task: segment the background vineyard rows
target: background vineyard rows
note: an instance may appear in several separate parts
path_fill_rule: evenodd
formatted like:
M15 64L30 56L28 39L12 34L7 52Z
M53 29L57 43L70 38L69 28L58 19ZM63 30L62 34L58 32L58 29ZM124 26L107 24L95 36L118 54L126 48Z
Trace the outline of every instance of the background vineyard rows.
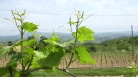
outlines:
M97 63L95 64L84 64L86 65L81 64L77 61L75 61L75 62L71 64L70 68L97 68L112 67L127 67L133 62L131 61L135 62L136 65L138 65L138 54L135 54L134 58L133 56L132 58L132 54L127 52L93 52L91 53L90 53L92 58L96 60ZM0 56L0 67L2 67L6 66L6 64L10 58L12 56L10 55L6 54L8 55ZM67 68L65 67L67 62L69 61L69 57L68 56L64 56L66 57L63 57L61 62L59 66L61 68Z

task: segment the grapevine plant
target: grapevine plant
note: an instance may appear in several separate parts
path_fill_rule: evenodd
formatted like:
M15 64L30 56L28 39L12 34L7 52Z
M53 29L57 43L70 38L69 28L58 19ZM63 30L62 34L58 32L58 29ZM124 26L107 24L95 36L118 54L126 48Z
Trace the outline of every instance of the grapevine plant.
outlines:
M40 36L35 33L37 31L38 27L39 26L31 22L25 22L24 20L26 15L26 11L19 13L19 12L15 10L16 11L12 11L13 20L12 20L5 18L8 20L14 23L19 31L20 33L20 40L16 43L11 46L11 47L7 49L3 49L0 53L0 55L3 55L10 51L11 48L18 46L22 47L21 48L20 50L17 50L17 53L13 55L12 56L9 61L6 65L5 67L0 67L0 77L4 76L17 77L33 77L33 76L32 72L36 71L43 70L47 73L49 72L46 70L60 70L67 73L72 76L74 77L78 77L68 71L69 66L76 60L80 60L78 61L83 64L91 63L89 64L94 64L95 62L95 60L93 60L84 46L82 45L81 44L88 40L94 40L93 35L94 32L85 26L81 26L81 23L87 18L84 18L84 12L82 12L82 13L78 11L76 15L77 20L76 21L72 21L71 17L69 20L70 31L74 39L63 43L60 43L60 37L56 36L55 33L52 33L50 38L49 38L43 41L47 43L48 43L43 50L35 50L36 47L39 41L38 40L38 39ZM68 63L67 61L66 68L60 68L58 67L60 63L62 58L68 54L69 54L70 58ZM33 36L37 38L37 39L33 38L35 39L25 40L24 38L24 34L26 33L29 32L33 34ZM74 29L72 28L75 28L75 31L73 31Z

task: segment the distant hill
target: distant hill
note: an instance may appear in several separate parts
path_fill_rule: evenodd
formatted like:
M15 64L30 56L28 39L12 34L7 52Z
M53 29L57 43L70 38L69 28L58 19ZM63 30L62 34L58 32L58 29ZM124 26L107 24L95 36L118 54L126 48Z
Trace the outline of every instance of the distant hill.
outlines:
M87 49L88 50L93 52L94 50L94 52L99 51L113 52L113 53L118 51L121 52L127 52L125 51L130 52L132 52L133 51L134 50L137 54L138 48L138 36L134 36L133 38L133 42L132 40L132 38L128 36L123 36L125 37L122 37L114 39L107 40L100 43L86 42L85 41L84 45ZM133 50L132 51L132 47L132 43L133 43Z
M95 40L95 41L100 43L101 42L108 40L114 39L122 37L130 37L131 36L131 32L126 32L128 31L124 32L110 32L96 33L94 34ZM135 34L134 36L137 36L138 34L137 35Z
M113 39L123 37L130 37L131 36L131 32L126 32L128 31L124 32L110 32L96 33L94 34L94 38L95 38L94 42L98 42L99 43L104 41ZM20 39L20 35L18 34L19 35L9 36L0 36L0 42L15 41L19 39ZM72 35L68 33L61 33L57 32L56 35L61 37L61 41L65 41L70 40L74 37L70 36ZM48 37L50 37L50 34L52 33L38 32L38 34ZM24 37L26 40L27 37L33 35L30 33L26 33ZM134 36L138 36L138 34L134 34ZM134 33L138 33L138 32L134 32Z
M0 42L14 41L21 39L20 38L20 34L16 35L10 36L0 36ZM64 41L69 40L73 38L70 34L65 33L61 33L57 32L56 35L61 37L61 40ZM51 33L40 32L36 33L39 34L43 36L50 37ZM27 36L32 36L32 34L31 33L27 33L24 35L24 39L27 39L29 37Z

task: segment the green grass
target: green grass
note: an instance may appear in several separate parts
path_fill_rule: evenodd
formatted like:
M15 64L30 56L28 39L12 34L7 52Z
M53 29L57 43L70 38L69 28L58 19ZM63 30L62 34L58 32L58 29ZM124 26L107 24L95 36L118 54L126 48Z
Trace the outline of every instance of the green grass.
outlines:
M115 76L126 75L130 75L134 74L130 71L133 69L127 68L81 68L79 69L69 69L70 72L78 76ZM56 71L47 73L44 71L39 71L31 73L33 74L33 77L36 77L34 76L39 77L46 77L53 76L51 77L56 76L70 76L66 73L58 70Z

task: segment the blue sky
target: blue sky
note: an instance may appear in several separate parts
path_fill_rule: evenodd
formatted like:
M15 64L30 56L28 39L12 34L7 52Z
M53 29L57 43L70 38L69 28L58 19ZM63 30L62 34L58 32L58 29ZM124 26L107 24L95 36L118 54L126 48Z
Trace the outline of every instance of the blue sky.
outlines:
M25 21L29 21L39 25L39 32L53 32L51 31L59 32L63 32L68 33L69 31L63 28L60 28L58 27L63 25L67 28L69 28L69 25L67 24L69 19L69 17L73 17L73 20L75 20L74 13L75 15L75 11L74 10L84 11L86 16L90 14L92 14L93 15L81 24L84 25L88 27L94 31L95 32L102 32L121 31L125 31L130 30L131 25L133 25L134 29L134 30L138 30L138 0L1 0L0 3L0 35L14 35L19 33L14 24L4 19L5 18L13 19L12 18L12 16L10 10L15 10L15 9L21 12L21 11L26 10L28 14Z

